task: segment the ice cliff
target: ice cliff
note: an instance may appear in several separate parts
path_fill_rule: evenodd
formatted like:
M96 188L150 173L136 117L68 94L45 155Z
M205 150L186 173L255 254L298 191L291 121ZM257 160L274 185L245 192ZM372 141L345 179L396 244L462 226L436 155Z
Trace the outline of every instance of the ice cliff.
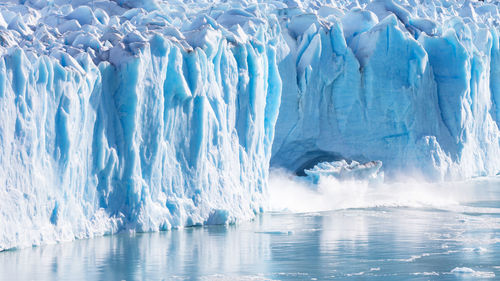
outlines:
M224 223L251 218L266 207L267 176L270 165L301 173L322 162L347 161L382 161L385 174L391 177L410 172L434 180L496 174L500 169L500 109L499 5L469 1L412 0L392 1L208 1L114 0L9 0L0 3L0 250L113 233L121 230L152 231L192 225Z
M208 223L222 223L251 218L262 209L275 122L278 114L281 90L276 58L276 37L273 33L273 21L260 21L253 32L234 26L234 32L225 31L202 10L193 15L184 12L182 33L169 22L174 20L167 13L155 11L149 13L142 9L125 9L112 2L93 2L95 6L63 5L41 1L23 5L5 4L1 6L2 21L10 22L1 28L0 93L0 182L0 249L112 233L124 229L151 231ZM37 5L45 7L40 10L34 9Z
M498 21L498 4L468 1L358 1L319 7L315 12L305 13L288 9L288 19L281 24L289 30L284 36L291 50L290 54L278 64L283 83L282 101L273 148L272 165L282 166L298 172L319 162L346 159L367 161L379 160L383 162L387 176L394 177L409 173L429 179L436 180L496 174L500 167L500 135L498 131L500 92Z

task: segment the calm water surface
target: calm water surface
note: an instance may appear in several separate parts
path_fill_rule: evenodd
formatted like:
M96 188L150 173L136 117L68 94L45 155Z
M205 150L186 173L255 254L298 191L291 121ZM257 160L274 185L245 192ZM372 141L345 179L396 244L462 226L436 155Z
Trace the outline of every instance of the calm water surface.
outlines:
M0 280L385 280L500 280L500 187L497 181L485 187L481 187L481 196L474 196L470 201L444 208L428 207L415 208L401 207L384 207L349 209L316 213L265 213L253 221L233 226L219 226L197 227L158 233L129 235L125 234L0 253Z

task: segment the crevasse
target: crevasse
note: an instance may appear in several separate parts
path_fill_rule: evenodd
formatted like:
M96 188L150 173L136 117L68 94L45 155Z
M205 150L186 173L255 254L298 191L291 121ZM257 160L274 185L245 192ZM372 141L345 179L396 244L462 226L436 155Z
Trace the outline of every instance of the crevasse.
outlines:
M153 231L193 225L228 223L249 219L266 208L268 167L283 167L298 174L318 163L338 160L381 161L388 180L409 173L430 180L444 180L496 174L500 169L500 83L500 58L498 29L499 3L481 3L473 1L366 0L354 1L259 1L197 2L185 1L31 0L20 2L9 0L0 5L0 250L115 233L122 230Z

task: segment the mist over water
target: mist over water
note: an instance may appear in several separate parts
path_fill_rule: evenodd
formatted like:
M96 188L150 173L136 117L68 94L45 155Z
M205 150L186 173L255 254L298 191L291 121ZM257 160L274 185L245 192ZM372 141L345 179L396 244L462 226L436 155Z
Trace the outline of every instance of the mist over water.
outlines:
M460 204L472 201L481 201L494 199L496 194L491 194L496 186L500 187L500 178L479 178L474 180L453 182L431 183L412 178L389 183L379 182L373 182L366 180L358 180L340 181L333 177L322 177L317 185L313 184L304 177L298 177L291 173L280 169L275 169L270 172L269 189L271 210L298 213L328 211L354 208L397 207L436 208L454 210L468 208Z

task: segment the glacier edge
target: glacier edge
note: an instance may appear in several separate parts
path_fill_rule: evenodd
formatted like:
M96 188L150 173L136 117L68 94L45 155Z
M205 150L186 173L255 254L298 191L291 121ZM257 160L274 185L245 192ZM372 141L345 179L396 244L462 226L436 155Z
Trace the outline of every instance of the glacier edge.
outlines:
M0 250L110 234L125 230L143 232L206 224L225 224L250 219L267 208L267 181L270 167L282 167L299 174L319 163L339 161L382 161L386 178L393 179L409 174L433 181L450 180L497 174L500 170L500 57L498 29L499 4L460 0L450 3L458 13L449 13L440 1L398 0L321 1L256 1L223 3L149 0L145 1L28 0L21 3L9 0L0 5L0 197Z

